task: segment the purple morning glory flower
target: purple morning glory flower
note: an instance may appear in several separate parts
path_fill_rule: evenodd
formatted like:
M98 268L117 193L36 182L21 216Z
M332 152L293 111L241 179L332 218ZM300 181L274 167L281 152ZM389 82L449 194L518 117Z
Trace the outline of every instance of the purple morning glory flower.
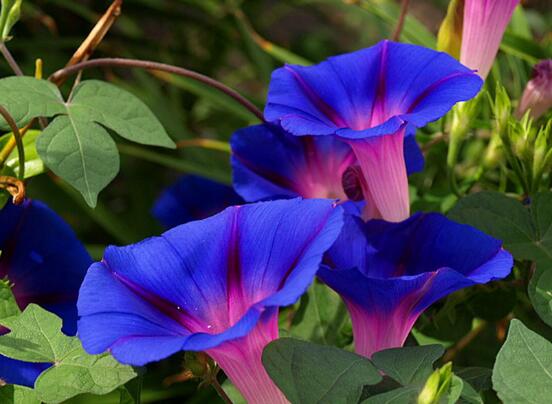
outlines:
M447 54L413 45L383 41L372 47L348 54L333 57L315 66L306 67L293 65L288 65L273 71L265 114L267 121L278 123L287 131L294 135L336 136L346 141L352 148L363 174L366 185L364 193L369 211L365 213L366 218L380 218L397 223L409 217L409 205L407 171L404 156L404 146L405 136L414 133L415 129L440 118L457 102L467 100L475 96L481 88L482 80L472 71Z
M341 295L347 306L352 318L355 348L356 352L367 357L380 350L402 346L419 315L434 302L459 289L507 277L513 265L513 257L502 248L501 242L469 226L456 223L439 214L417 214L400 223L391 223L380 220L373 220L365 223L354 217L347 215L342 233L334 245L327 253L326 263L317 274L322 280Z
M347 189L345 173L358 162L350 146L339 138L322 136L293 136L274 124L261 124L238 130L231 138L233 175L234 188L245 200L250 202L269 199L301 197L308 198L330 198L344 201L348 199L359 200L352 196L350 191L354 192L356 187L361 188L361 184L354 184L353 189ZM404 156L410 173L422 170L425 162L413 136L408 136L405 140Z
M21 311L30 303L38 304L61 317L63 321L63 332L72 335L76 334L77 317L76 302L79 289L87 268L93 261L70 227L54 212L41 202L27 199L23 204L16 206L9 202L0 212L0 251L0 278L6 277L14 285L12 290ZM35 380L41 372L52 364L25 363L0 356L0 379L12 384L33 386Z
M182 350L204 351L216 361L250 403L285 402L285 398L269 378L261 363L262 350L266 344L278 337L278 307L292 304L303 294L313 280L324 252L333 244L342 227L342 210L330 200L311 199L307 200L293 199L231 207L210 218L181 225L163 234L126 247L108 247L102 261L91 266L80 291L78 306L80 318L78 327L83 346L89 353L96 354L108 350L122 363L140 365L160 360Z
M234 205L242 204L243 200L236 193L231 187L219 183L200 176L192 175L187 175L181 177L172 185L166 189L156 201L152 211L155 218L168 229L190 221L203 219L219 212L228 207Z

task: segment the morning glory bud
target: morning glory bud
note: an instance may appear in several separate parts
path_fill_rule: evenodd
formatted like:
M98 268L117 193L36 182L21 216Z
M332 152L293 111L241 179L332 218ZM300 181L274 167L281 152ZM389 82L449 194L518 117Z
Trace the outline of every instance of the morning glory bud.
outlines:
M534 66L532 78L527 84L524 91L517 110L517 116L521 117L529 110L532 117L536 119L538 118L548 111L552 106L552 59L548 59L540 62Z

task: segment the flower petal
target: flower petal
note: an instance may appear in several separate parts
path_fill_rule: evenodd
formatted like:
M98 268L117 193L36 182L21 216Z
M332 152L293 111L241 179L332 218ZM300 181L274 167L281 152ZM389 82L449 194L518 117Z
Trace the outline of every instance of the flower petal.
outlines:
M295 199L260 203L230 208L211 218L178 226L164 234L127 247L109 247L102 262L91 267L82 286L79 298L79 333L85 349L94 354L109 348L118 359L126 363L142 364L165 357L179 350L206 350L247 335L269 308L294 303L312 281L324 253L338 236L342 223L340 208L335 208L332 200L306 200ZM141 348L153 351L141 355Z
M191 175L187 175L182 177L169 187L162 194L156 201L152 211L155 218L167 228L170 228L190 221L203 219L217 213L230 206L243 203L243 201L234 191L231 187L210 180L199 176Z

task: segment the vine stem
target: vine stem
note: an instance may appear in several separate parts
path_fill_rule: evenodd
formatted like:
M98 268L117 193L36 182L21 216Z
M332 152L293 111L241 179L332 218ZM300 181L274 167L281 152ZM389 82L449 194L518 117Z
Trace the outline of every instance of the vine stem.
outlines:
M11 115L4 107L0 105L0 114L8 124L11 129L16 142L17 150L18 148L19 170L19 179L24 179L25 163L25 156L24 147L22 139L22 135L15 121Z
M16 75L19 76L23 76L24 74L18 64L15 60L3 41L0 41L0 51L4 57L8 64Z
M403 29L405 20L407 13L410 0L402 0L401 6L401 10L398 21L396 27L392 36L392 40L395 41L399 41L401 33Z
M99 58L81 62L61 69L53 73L48 79L54 83L68 76L89 68L110 66L111 67L122 67L139 68L147 70L154 70L161 71L189 78L202 83L215 89L233 98L253 114L261 121L264 122L264 118L262 113L253 103L231 88L220 82L202 74L191 70L176 66L152 61L122 58Z
M226 404L233 404L233 402L230 398L226 393L218 381L215 376L211 382L211 384L215 390L221 398Z

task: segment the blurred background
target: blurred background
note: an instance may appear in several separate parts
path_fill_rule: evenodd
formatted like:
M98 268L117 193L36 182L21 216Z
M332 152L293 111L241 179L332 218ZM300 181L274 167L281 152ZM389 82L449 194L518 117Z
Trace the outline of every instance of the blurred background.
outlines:
M236 89L262 108L272 70L284 63L316 63L329 56L364 48L392 35L399 13L399 1L382 0L124 0L121 14L92 57L127 57L154 60L189 68L215 78ZM170 151L127 144L124 140L115 136L121 151L121 172L101 195L96 210L89 209L80 195L52 176L42 175L31 179L27 185L30 195L47 203L70 223L95 258L100 258L106 244L127 244L161 232L162 228L151 216L152 205L164 188L186 173L199 174L227 184L231 183L228 146L218 142L215 150L195 141L182 143L178 150ZM175 141L195 139L214 139L226 142L235 130L257 122L251 114L233 100L190 80L159 73L153 74L144 71L115 69L92 69L84 72L84 78L99 78L110 81L133 92L149 105ZM36 57L43 59L45 76L64 66L111 3L107 0L25 0L20 21L8 46L27 75L33 75ZM513 100L519 97L536 61L550 56L552 47L552 2L548 0L523 1L524 11L517 10L506 35L498 61L487 85L492 90L494 81L499 80L506 85ZM445 176L446 143L441 142L428 149L426 170L411 179L414 210L446 211L456 200L449 190ZM412 0L401 40L435 48L435 36L446 11L448 0ZM181 383L164 388L160 381L174 372L174 364L164 363L146 379L143 401L180 402L198 387L193 383ZM421 143L427 143L442 129L438 121L417 134ZM486 144L483 136L469 144L465 153L475 156L481 153ZM213 393L208 389L185 402L216 402ZM477 169L477 160L466 158L465 172ZM12 74L5 62L0 60L0 73L2 77ZM482 178L480 188L494 178ZM113 395L113 402L118 402L118 396ZM74 401L85 402L86 397Z

